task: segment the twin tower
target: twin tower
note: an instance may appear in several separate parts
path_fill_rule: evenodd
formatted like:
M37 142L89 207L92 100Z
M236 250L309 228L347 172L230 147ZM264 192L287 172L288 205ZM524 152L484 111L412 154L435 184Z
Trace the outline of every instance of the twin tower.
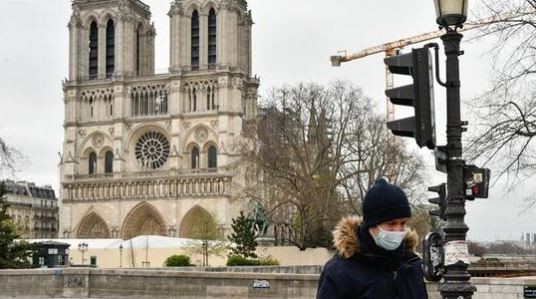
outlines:
M156 74L154 68L154 48L155 32L149 7L140 0L72 0L72 17L68 25L70 37L69 52L69 77L63 83L65 112L63 152L61 162L61 201L60 238L118 238L127 239L140 235L158 235L180 237L199 237L201 225L228 234L232 219L244 205L238 196L243 179L237 172L240 156L236 148L245 125L256 118L258 79L251 75L251 33L252 19L245 0L174 0L170 7L170 66L166 73Z

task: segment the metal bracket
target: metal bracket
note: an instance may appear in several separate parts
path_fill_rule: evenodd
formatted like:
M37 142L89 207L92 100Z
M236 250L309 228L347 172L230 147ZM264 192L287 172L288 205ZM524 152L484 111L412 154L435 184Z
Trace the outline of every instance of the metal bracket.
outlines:
M442 87L447 87L447 84L441 81L440 77L439 58L439 45L436 43L429 43L424 46L427 48L434 48L435 54L435 67L436 79L439 85L444 86Z

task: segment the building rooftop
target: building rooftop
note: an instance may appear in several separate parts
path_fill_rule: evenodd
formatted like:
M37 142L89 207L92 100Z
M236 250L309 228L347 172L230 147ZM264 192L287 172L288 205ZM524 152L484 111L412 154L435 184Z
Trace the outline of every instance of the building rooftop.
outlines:
M11 194L31 197L36 198L48 199L57 200L56 196L54 191L50 185L40 186L36 186L35 183L23 181L16 182L11 180L6 180L2 182L4 182L5 186L5 190L7 194Z

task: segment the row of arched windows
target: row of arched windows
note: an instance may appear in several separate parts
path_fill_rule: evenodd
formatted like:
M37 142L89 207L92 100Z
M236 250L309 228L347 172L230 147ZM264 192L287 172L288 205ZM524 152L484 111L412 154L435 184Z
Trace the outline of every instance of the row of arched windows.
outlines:
M88 163L88 174L96 174L97 172L97 155L94 151L89 154ZM113 173L113 152L108 150L105 154L104 174L105 173Z
M85 121L99 119L112 119L114 110L113 104L113 100L111 96L103 96L105 97L97 98L89 97L81 100L81 104L80 117L82 121Z
M215 146L210 146L208 150L207 159L208 157L207 166L209 168L217 168L217 150ZM88 159L88 174L97 174L97 154L94 152L90 152ZM200 152L198 147L194 146L191 152L191 168L196 169L200 168ZM113 152L108 150L105 154L104 173L113 173Z
M207 168L217 168L217 150L215 146L210 146L208 150L208 154L207 157L208 159ZM192 169L196 169L200 168L200 152L197 146L192 147L191 156L191 167Z
M109 19L106 24L105 39L105 70L106 78L111 78L115 70L115 25L113 20ZM99 41L99 29L96 21L94 21L90 24L89 39L89 79L97 79L98 75L98 63ZM140 73L141 64L140 59L140 46L141 32L144 27L140 24L137 29L135 35L136 38L135 43L136 48L135 51L136 55L135 60L136 74Z
M188 97L187 110L188 112L205 111L213 111L218 109L217 101L216 96L216 87L212 86L208 86L205 91L198 91L195 87L188 90ZM198 93L201 93L201 99L205 93L206 96L206 105L204 108L202 100L198 106Z
M200 55L200 29L199 14L197 10L194 10L192 14L191 21L191 64L192 70L198 70L200 61L199 59ZM216 66L216 59L217 57L216 52L217 40L216 42L217 32L217 24L216 13L214 9L210 9L208 19L208 49L207 54L209 68Z

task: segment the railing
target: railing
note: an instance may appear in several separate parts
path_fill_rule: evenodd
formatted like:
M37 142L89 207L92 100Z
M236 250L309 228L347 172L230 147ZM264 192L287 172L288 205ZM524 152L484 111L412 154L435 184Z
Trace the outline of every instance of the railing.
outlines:
M127 172L118 173L112 174L108 173L104 174L88 174L82 175L66 176L66 180L99 180L106 179L137 178L164 177L179 177L183 176L188 177L193 176L222 175L229 175L228 167L220 167L218 168L208 168L186 169L177 169L165 171L149 171Z
M25 203L19 202L13 202L7 201L7 204L11 206L22 207L27 207L31 208L32 206L32 204Z
M64 79L62 83L68 86L82 82L101 83L116 80L127 80L129 81L139 79L145 80L145 79L157 76L159 80L171 77L169 76L186 72L198 75L203 73L228 72L247 72L247 68L234 66L216 64L204 65L202 69L194 69L190 66L183 66L178 69L166 68L155 69L153 72L146 73L142 73L134 71L119 73L115 72L111 73L92 75L87 74L85 75L77 75L75 80ZM255 76L251 78L253 82L260 83L259 77Z
M523 262L477 262L470 265L468 270L471 275L477 277L506 277L527 276L531 276L536 275L536 262L528 260Z

